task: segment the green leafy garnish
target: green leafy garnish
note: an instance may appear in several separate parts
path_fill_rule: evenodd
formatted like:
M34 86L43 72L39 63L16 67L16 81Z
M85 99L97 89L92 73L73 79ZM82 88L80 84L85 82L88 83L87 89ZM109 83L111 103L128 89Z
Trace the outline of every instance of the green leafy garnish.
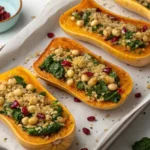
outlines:
M115 79L115 83L119 84L120 80L116 73L113 71L108 75L114 78Z
M114 36L115 35L110 34L112 35L108 36L106 40L107 40L107 41L112 39Z
M90 14L91 16L91 12L87 11L85 13L84 11L83 17L82 17L84 21L84 25L87 25L88 24L90 19L89 18Z
M38 93L43 96L46 96L46 92L43 91L43 92Z
M14 76L15 80L16 78L17 84L23 85L22 86L25 88L27 85L23 78L19 76Z
M121 95L117 92L107 92L104 96L104 100L106 101L110 101L116 103L118 103L121 98Z
M132 39L133 36L133 32L129 31L128 30L125 34L125 38L128 39Z
M132 150L150 150L150 138L144 137L146 138L143 138L139 141L135 142L133 146L132 145Z
M77 89L80 90L84 90L84 83L81 81L79 81L76 86Z
M135 40L130 42L129 42L126 44L130 47L132 51L138 48L144 48L145 47L145 43L143 41Z
M12 118L18 123L20 123L23 117L22 113L20 108L16 108L18 109L14 109L12 112Z

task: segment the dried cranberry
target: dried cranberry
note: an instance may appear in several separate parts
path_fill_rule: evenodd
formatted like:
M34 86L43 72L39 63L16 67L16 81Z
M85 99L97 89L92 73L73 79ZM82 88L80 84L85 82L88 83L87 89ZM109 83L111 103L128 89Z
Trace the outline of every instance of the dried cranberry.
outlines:
M89 135L90 134L90 130L86 128L81 129L83 130L84 134Z
M104 72L108 74L110 74L112 70L111 68L104 68L103 71Z
M0 11L5 9L4 8L3 6L0 6Z
M85 73L88 77L92 77L94 74L95 73L89 72L85 72L84 75Z
M122 29L122 33L124 34L128 31L127 30L124 26Z
M45 114L41 113L38 113L37 116L37 118L41 119L45 119Z
M63 60L61 63L61 65L71 67L72 66L71 62L67 61L68 60Z
M74 101L77 102L81 102L78 98L74 98Z
M117 91L119 94L123 93L123 90L122 89L118 89Z
M90 116L86 119L89 121L96 121L96 120L95 116Z
M26 106L24 106L23 108L22 106L22 111L23 115L28 116L29 114L29 113Z
M113 41L113 43L118 41L119 39L119 37L116 37L116 36L112 38L111 41L112 43Z
M96 12L101 12L100 8L96 8Z
M55 36L54 33L49 33L46 35L50 38L53 38Z
M145 32L148 28L145 24L142 28L142 32Z
M141 93L136 93L135 96L136 98L140 98L142 96Z
M10 107L13 109L18 108L20 105L18 101L16 100L14 100Z
M87 148L83 148L80 150L89 150Z

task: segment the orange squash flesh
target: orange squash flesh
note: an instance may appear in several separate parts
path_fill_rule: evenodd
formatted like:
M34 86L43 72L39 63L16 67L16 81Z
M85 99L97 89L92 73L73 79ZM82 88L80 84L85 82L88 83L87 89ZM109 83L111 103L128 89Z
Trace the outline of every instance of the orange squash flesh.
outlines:
M59 22L61 27L66 33L75 38L81 40L91 43L97 46L102 48L115 57L121 61L126 62L124 63L130 64L134 66L144 66L150 63L150 46L147 46L144 51L144 53L140 54L141 55L128 51L127 51L125 47L120 45L112 45L112 42L110 41L105 41L102 36L98 35L97 33L89 32L80 27L79 28L76 24L76 21L73 21L70 19L71 13L76 11L76 10L80 12L81 10L89 8L100 8L101 12L111 15L126 23L130 23L141 27L145 25L146 25L149 27L150 27L150 23L142 21L129 18L118 15L111 12L105 9L99 5L93 0L82 0L82 2L76 6L72 8L63 14L60 18Z
M118 67L104 60L100 57L96 55L91 52L86 48L80 44L70 39L62 37L63 38L57 38L52 41L43 53L39 58L34 64L33 66L38 76L53 85L66 91L79 99L88 105L95 108L106 110L113 109L120 106L120 105L124 103L127 97L131 91L132 89L132 81L128 73L125 72L125 71ZM79 51L84 53L89 54L95 58L100 62L105 64L116 72L119 77L121 81L121 87L120 87L123 91L123 93L121 95L121 99L118 103L108 102L98 102L96 101L92 102L87 100L87 96L84 91L80 91L76 89L75 85L73 86L69 86L63 81L56 78L51 74L46 72L47 71L41 71L41 69L39 67L44 61L51 53L51 48L58 48L60 45L62 48L75 49L79 50Z
M75 132L75 123L74 119L68 110L62 105L61 105L64 111L64 114L62 115L67 115L68 117L64 127L58 132L54 134L50 135L48 139L35 136L28 135L28 133L22 130L14 121L14 120L9 117L6 116L1 114L0 117L1 120L10 127L18 139L19 141L26 149L31 150L66 150L71 144L74 138ZM24 78L25 82L34 85L35 88L36 86L37 92L45 91L47 93L47 97L52 101L56 100L39 82L28 70L20 66L0 75L0 81L4 81L8 80L9 77L12 76L18 75Z
M137 13L142 16L148 19L149 21L150 19L150 10L141 4L139 3L135 0L115 0L115 2L116 2L122 6L136 13Z

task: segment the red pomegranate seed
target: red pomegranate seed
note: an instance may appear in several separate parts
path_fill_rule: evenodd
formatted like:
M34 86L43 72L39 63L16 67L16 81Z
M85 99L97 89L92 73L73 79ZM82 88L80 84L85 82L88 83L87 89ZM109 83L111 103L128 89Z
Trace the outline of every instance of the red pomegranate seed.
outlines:
M68 60L63 60L61 63L61 65L71 67L72 66L71 62L67 61Z
M104 68L103 71L104 72L108 74L111 73L112 69L110 68Z
M77 102L81 102L78 98L74 98L74 101Z
M89 121L96 121L96 120L95 116L90 116L86 119Z
M85 72L84 75L85 73L88 77L92 77L94 74L95 73L89 72Z
M89 135L90 135L90 130L88 128L84 128L82 129L84 133L84 134Z
M96 8L96 12L101 12L100 8Z
M111 43L112 41L113 43L118 41L119 39L119 37L114 37L111 39Z
M135 96L136 98L140 98L142 96L141 93L136 93Z
M87 148L83 148L80 150L89 150Z
M26 106L24 106L23 108L22 106L22 111L23 115L28 116L29 114L29 113Z
M14 100L10 107L13 109L18 108L20 105L18 101L16 100Z
M41 119L45 119L45 114L39 113L37 114L37 118Z
M124 34L128 31L127 30L124 26L122 29L122 33Z
M119 94L123 93L123 90L122 89L118 89L117 91Z
M53 38L54 37L54 33L49 33L46 35L50 38Z
M148 28L145 24L142 28L142 32L145 32Z

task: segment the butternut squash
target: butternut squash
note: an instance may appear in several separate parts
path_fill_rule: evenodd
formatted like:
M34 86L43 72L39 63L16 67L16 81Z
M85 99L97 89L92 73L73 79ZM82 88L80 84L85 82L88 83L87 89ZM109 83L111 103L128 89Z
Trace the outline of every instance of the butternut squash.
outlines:
M103 13L108 15L105 16L110 16L115 19L119 21L123 21L125 23L131 24L141 28L144 26L150 28L150 23L139 20L137 20L121 16L111 12L105 9L101 6L97 4L94 0L82 0L81 3L67 11L61 16L59 22L61 27L66 33L75 38L84 41L91 43L97 46L102 48L112 55L113 56L121 61L134 66L144 66L150 63L150 45L147 46L143 49L138 48L144 52L140 53L141 52L136 53L133 51L129 50L124 46L120 44L113 44L111 40L106 40L99 34L94 32L90 32L85 29L85 27L81 27L80 25L85 23L81 22L76 23L76 21L70 17L73 12L79 12L79 13L83 10L90 8L94 8L98 9L98 10ZM121 4L125 4L128 7L140 8L140 13L144 12L144 8L135 2L132 2L132 0L118 0ZM133 44L135 44L134 46L136 47L136 43ZM147 10L145 12L148 14ZM115 40L119 37L115 38L117 38L112 40Z
M114 1L123 7L125 7L125 8L134 12L144 17L149 20L150 20L150 9L149 9L136 1L137 0L116 0Z
M32 136L28 134L28 133L24 131L17 125L13 119L2 114L0 114L0 118L3 122L9 126L16 136L21 144L27 149L30 150L64 150L68 149L74 138L75 132L75 123L74 119L68 110L62 105L61 105L64 111L64 115L68 115L68 118L65 124L65 127L61 128L61 130L60 131L49 136L49 138L43 138L39 136ZM0 81L6 81L11 77L9 76L14 76L18 75L24 78L25 82L33 85L36 87L37 91L45 91L47 95L47 96L51 101L55 101L56 100L40 83L28 70L20 66L19 66L7 72L0 74Z
M104 60L99 56L96 55L91 52L86 48L77 42L67 38L63 37L59 38L55 38L48 46L40 57L37 59L33 65L35 71L40 78L57 87L69 93L82 101L86 104L90 106L98 109L107 110L116 108L123 104L130 93L132 89L132 81L128 73L127 73L122 69ZM119 77L120 79L120 87L123 92L121 94L121 98L119 102L117 103L112 102L108 101L99 102L95 101L88 101L88 97L85 93L84 91L77 90L76 86L74 84L73 86L67 85L67 83L62 80L55 77L50 73L46 72L45 70L41 70L39 66L41 66L46 58L52 54L52 50L50 49L54 49L58 47L59 46L68 50L74 49L80 51L80 53L89 54L99 62L113 69Z

